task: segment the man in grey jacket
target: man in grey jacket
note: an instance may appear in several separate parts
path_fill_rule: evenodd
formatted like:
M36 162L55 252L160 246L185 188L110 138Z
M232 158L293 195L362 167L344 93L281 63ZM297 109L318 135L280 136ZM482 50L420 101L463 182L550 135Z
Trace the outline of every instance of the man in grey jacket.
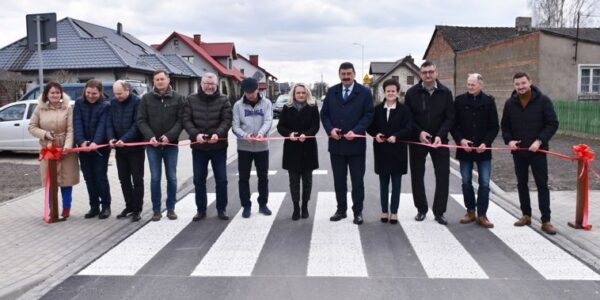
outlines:
M237 143L238 151L239 193L241 204L243 208L242 216L249 219L251 212L251 206L249 180L252 163L253 160L258 177L258 194L259 212L265 215L271 215L271 212L267 206L268 198L268 179L269 157L268 141L262 139L268 136L271 127L272 119L272 105L270 100L260 96L258 89L258 82L252 78L247 78L242 81L241 86L244 93L241 99L234 104L233 111L233 119L232 128L233 132L239 139Z
M154 71L153 82L154 86L153 91L143 95L139 105L137 125L145 140L153 144L146 147L151 176L151 196L153 211L152 221L159 221L161 217L161 183L162 163L164 160L167 182L167 217L171 220L177 219L175 208L177 185L176 169L178 157L178 147L165 144L178 144L178 139L182 129L182 112L185 98L172 90L167 72L163 70Z

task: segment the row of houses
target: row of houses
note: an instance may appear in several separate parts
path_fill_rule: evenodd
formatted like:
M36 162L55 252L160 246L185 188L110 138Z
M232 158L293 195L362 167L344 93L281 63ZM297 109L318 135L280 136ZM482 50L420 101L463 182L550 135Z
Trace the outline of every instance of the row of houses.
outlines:
M440 81L450 88L455 95L466 92L466 79L469 73L481 73L485 80L485 91L496 97L498 107L502 107L505 101L513 90L512 75L518 71L524 71L530 74L534 84L538 86L554 100L600 100L600 28L533 28L529 17L516 17L515 27L486 27L436 26L422 60L429 60L435 63L438 68ZM372 91L379 100L383 99L381 84L385 79L395 77L401 82L403 92L419 81L418 69L411 57L408 56L395 62L371 62L370 73L373 77Z
M240 82L246 77L253 77L259 81L259 89L263 95L273 99L278 92L277 78L259 65L259 55L244 56L237 52L233 42L211 43L203 41L199 33L191 37L174 31L160 45L148 45L125 31L121 23L116 24L116 28L110 28L67 17L57 22L57 49L43 49L44 81L49 81L56 72L68 72L71 82L84 82L92 78L104 81L114 81L120 79L136 80L152 85L152 73L159 68L170 72L172 88L184 95L196 92L199 87L199 79L207 72L218 74L220 78L221 92L229 96L232 101L240 97ZM27 48L27 38L25 37L0 49L0 70L22 74L29 87L36 85L38 73L38 55ZM14 95L6 95L0 84L0 96L14 100Z

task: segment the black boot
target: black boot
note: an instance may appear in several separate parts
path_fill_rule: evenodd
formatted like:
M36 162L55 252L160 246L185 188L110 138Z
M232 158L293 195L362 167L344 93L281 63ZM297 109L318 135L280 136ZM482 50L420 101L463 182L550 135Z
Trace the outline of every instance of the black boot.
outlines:
M96 207L95 208L91 208L84 216L85 219L88 219L93 218L99 215L100 213L100 209Z
M297 220L300 218L300 207L298 202L296 201L297 202L293 202L293 209L292 220L296 221Z
M302 201L301 213L301 217L304 219L308 218L309 217L308 206L307 208L308 203L308 199Z

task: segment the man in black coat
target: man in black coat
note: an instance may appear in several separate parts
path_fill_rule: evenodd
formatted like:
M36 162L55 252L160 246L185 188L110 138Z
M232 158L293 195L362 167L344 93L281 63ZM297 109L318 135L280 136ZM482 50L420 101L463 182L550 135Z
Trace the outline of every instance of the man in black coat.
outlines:
M128 83L122 80L117 80L113 85L114 99L111 99L111 104L108 112L106 133L110 145L115 148L115 154L118 172L118 176L126 205L124 210L116 217L120 219L126 218L130 213L132 221L136 222L141 219L140 214L143 208L144 186L144 173L145 155L143 146L124 147L124 143L139 142L143 141L143 137L138 129L136 121L140 98L134 94L130 92L130 87Z
M475 221L480 225L487 228L493 228L493 224L488 219L486 215L489 202L489 184L491 172L492 151L484 149L491 146L499 130L498 116L494 97L482 92L483 78L479 73L469 74L467 81L467 92L456 97L454 104L455 108L455 123L451 133L457 145L474 148L457 149L455 157L459 160L462 180L462 188L465 206L467 210L466 214L459 222L465 224ZM479 188L476 199L472 183L473 163L477 163Z
M409 145L411 177L411 182L414 204L418 211L415 220L424 221L428 209L428 205L425 191L424 180L426 156L430 155L434 165L436 181L434 200L432 209L436 220L439 224L446 225L447 221L443 215L446 210L449 191L450 156L449 149L444 147L438 148L442 143L447 144L448 140L447 136L453 125L454 119L454 112L453 97L451 91L437 80L438 75L436 67L432 62L426 61L420 66L420 82L409 89L406 94L405 101L413 117L413 134L417 141L433 146Z
M228 132L232 124L232 109L227 97L219 93L217 76L212 73L205 73L201 80L201 89L196 93L189 95L183 111L183 127L189 135L191 141L196 143L191 145L193 158L193 169L197 212L192 221L198 221L206 217L207 199L206 179L208 174L207 168L209 162L211 162L216 188L216 205L218 218L222 220L230 219L226 213L226 208L228 200L226 164L228 141L227 143Z
M545 153L538 152L538 149L549 150L549 141L558 129L559 123L551 100L536 87L532 85L529 75L523 72L518 72L513 77L515 90L505 104L501 124L503 138L505 143L512 149L513 159L515 167L520 204L523 215L514 225L523 226L531 224L531 210L528 183L528 174L530 165L538 192L539 208L541 212L542 230L548 234L556 234L556 230L550 222L550 195L548 187L548 174L547 157Z
M373 103L371 91L355 81L355 69L351 63L345 62L340 65L338 72L341 83L329 88L321 110L321 120L324 128L330 137L328 147L330 154L337 204L337 209L330 221L338 221L346 217L347 203L347 174L349 168L352 184L352 194L354 219L353 223L359 225L363 223L362 215L364 196L364 183L366 143L365 138L356 138L356 135L364 135L373 118Z

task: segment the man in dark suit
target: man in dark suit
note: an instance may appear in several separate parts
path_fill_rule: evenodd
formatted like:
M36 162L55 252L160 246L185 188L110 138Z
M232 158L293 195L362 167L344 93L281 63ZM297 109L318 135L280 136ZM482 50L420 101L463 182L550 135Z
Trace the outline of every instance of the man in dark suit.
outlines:
M352 185L352 195L354 219L353 223L359 225L363 223L362 213L364 196L364 184L366 141L364 138L356 138L356 135L364 135L373 118L373 100L370 90L355 81L355 70L353 65L347 61L340 65L338 73L341 83L330 88L324 101L321 113L321 119L325 130L330 136L328 146L334 179L337 204L337 209L330 221L338 221L346 217L347 203L347 174L349 168Z

